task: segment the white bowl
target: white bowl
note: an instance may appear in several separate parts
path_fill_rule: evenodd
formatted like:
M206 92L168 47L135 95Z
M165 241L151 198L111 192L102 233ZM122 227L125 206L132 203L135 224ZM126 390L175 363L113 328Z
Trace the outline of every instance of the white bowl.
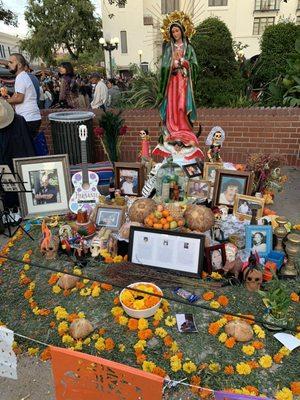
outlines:
M154 315L157 310L160 307L162 300L161 298L160 300L157 304L150 308L141 310L137 310L130 308L123 304L122 300L121 299L122 294L126 289L125 287L121 292L119 296L120 301L122 306L124 310L129 316L137 319L144 318L148 318ZM149 284L155 287L159 291L162 296L164 294L163 293L160 288L156 285L152 283L146 282L139 282L128 285L127 288L134 288L138 285L142 284L149 285Z

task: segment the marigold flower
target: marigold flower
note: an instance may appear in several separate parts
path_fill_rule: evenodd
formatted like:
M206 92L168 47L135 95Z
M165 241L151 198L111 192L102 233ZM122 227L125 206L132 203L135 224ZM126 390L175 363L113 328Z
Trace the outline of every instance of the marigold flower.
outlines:
M74 267L73 271L73 275L74 274L78 276L81 276L82 274L82 270L80 268L76 267Z
M115 345L115 344L113 340L114 339L108 338L106 339L105 340L105 349L109 351L114 349Z
M243 345L242 348L242 352L245 353L245 354L250 356L254 354L255 350L255 347L251 345Z
M30 298L33 296L33 291L28 289L24 292L24 298L28 300Z
M226 366L224 369L224 373L227 375L229 375L234 374L234 370L233 366L229 365L230 366Z
M258 364L259 363L253 360L249 360L251 361L247 361L247 363L250 367L251 369L255 369L260 368L260 365Z
M157 366L153 369L152 373L156 375L160 376L164 378L167 374L165 370Z
M103 290L110 291L113 289L112 285L104 283L101 283L101 287Z
M264 344L260 341L254 341L252 344L253 347L257 350L264 348Z
M208 330L209 334L214 335L214 336L218 334L220 329L220 326L215 322L211 323L210 322Z
M233 337L228 338L225 342L225 346L230 349L233 348L236 343L236 339Z
M148 328L148 321L146 319L142 318L141 317L138 321L138 328L140 331L144 330Z
M229 301L229 299L224 295L222 295L218 297L217 300L217 301L221 306L226 307L228 305Z
M124 352L126 347L125 346L124 344L119 344L118 347L119 352Z
M52 274L48 281L48 284L51 285L57 284L55 283L58 281L59 277L57 274Z
M213 301L210 302L210 307L214 309L217 309L221 307L219 303L218 302L213 300Z
M280 353L276 353L273 357L273 361L278 364L281 363L282 359L283 359L284 355Z
M279 353L283 354L284 356L288 356L290 354L290 350L284 346L279 350Z
M205 301L209 301L213 299L215 295L213 291L210 291L203 293L202 297Z
M174 340L170 348L171 352L174 353L178 352L179 348L178 343L175 341Z
M297 293L293 292L290 294L290 299L295 302L299 302L299 295Z
M160 320L153 320L152 324L154 327L158 327L160 323Z
M91 288L82 288L80 291L80 295L84 297L91 295Z
M198 393L199 388L198 387L199 387L201 383L201 379L198 375L194 375L194 377L193 375L190 381L190 385L192 385L190 389L193 393ZM195 386L197 387L193 387L194 386Z
M153 318L155 319L153 320L157 320L159 321L163 318L164 314L163 310L160 307L155 313Z
M79 351L83 350L82 349L82 342L81 340L77 340L74 347L74 350Z
M265 333L263 329L259 326L255 324L253 327L253 329L255 333L258 337L258 338L263 339L265 338Z
M106 329L104 328L100 328L98 332L100 336L104 335L106 333Z
M259 391L256 387L248 385L244 387L245 390L249 392L250 395L253 395L258 396L259 395Z
M167 300L163 299L162 300L162 304L161 302L162 306L162 309L164 313L168 313L170 309L170 306Z
M51 329L52 328L53 329L56 325L57 324L53 321L51 321L49 325Z
M142 365L142 367L143 371L147 372L151 372L152 373L154 369L155 367L156 369L156 364L154 362L148 361L144 361Z
M179 372L177 371L181 370L182 366L181 359L176 355L175 355L170 358L170 362L171 368L173 372Z
M252 371L250 366L246 363L242 362L236 365L236 370L239 375L249 375L251 372Z
M69 330L69 326L67 322L65 321L61 322L60 322L58 326L58 333L61 337L62 336Z
M275 399L278 400L293 400L293 394L291 390L289 388L285 387L282 390L278 391L275 395Z
M153 335L153 333L151 329L144 329L146 330L139 331L138 334L139 339L144 340L150 339Z
M138 354L136 357L137 364L141 365L147 358L148 357L144 354Z
M36 356L39 351L39 348L34 348L30 347L27 352L29 356Z
M128 321L128 318L124 316L119 316L118 321L119 324L123 326L127 325Z
M62 336L62 343L69 345L72 345L74 342L74 340L70 335L66 334Z
M170 347L172 345L173 341L172 337L169 335L168 335L164 338L164 342L165 346Z
M176 318L173 316L169 316L165 319L164 323L165 321L165 325L171 327L175 325L176 323Z
M102 351L105 350L105 342L103 338L104 337L99 337L96 343L95 342L95 347L98 351Z
M138 321L136 319L130 318L128 322L128 326L129 330L132 330L133 331L138 329Z
M260 365L264 368L270 368L272 365L273 361L271 356L267 355L263 356L258 360L260 361L258 361Z
M210 276L211 276L212 279L218 280L222 279L222 275L217 272L212 272Z
M220 334L218 338L218 339L221 343L225 343L228 337L226 333L224 332Z
M163 338L167 336L167 331L163 328L156 328L155 331L155 335L159 336L159 337Z
M101 292L101 291L100 287L95 287L91 290L93 291L91 293L92 297L96 298L94 297L99 297L99 296Z
M291 392L292 390L293 395L299 396L300 394L300 381L295 381L290 384Z
M216 373L220 371L221 369L221 367L219 363L210 363L208 366L208 368L211 372Z
M185 362L182 367L183 371L189 374L190 374L196 371L197 369L196 365L191 361L187 361L189 362Z
M113 301L115 305L121 304L120 303L119 297L115 297Z
M41 361L46 361L51 359L51 352L50 347L48 347L41 353L40 357Z
M124 314L124 310L120 307L113 307L111 310L112 315L115 316L120 316Z
M87 337L89 338L86 338L83 342L84 345L90 345L91 341L91 338Z

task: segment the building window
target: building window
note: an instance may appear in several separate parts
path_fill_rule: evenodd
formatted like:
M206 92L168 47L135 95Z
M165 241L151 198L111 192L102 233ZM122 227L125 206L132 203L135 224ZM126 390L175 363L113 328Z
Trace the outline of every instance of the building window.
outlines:
M162 14L167 14L172 12L176 10L179 10L179 0L161 0L161 6Z
M275 21L275 17L263 17L261 18L254 18L253 35L262 35L266 27L270 25L274 25Z
M9 46L8 47L8 52L10 56L11 54L11 50Z
M0 56L1 58L5 58L6 57L4 45L0 45Z
M141 64L141 68L144 73L147 73L149 70L149 66L148 62L142 62Z
M122 31L120 32L121 42L121 52L124 53L128 53L127 38L127 31Z
M296 24L299 25L300 25L300 15L298 15L296 20Z
M227 6L228 4L228 0L209 0L208 5L213 7L214 6Z
M300 10L300 0L298 0L298 2L297 9Z
M280 2L280 0L255 0L255 11L272 11L279 10Z

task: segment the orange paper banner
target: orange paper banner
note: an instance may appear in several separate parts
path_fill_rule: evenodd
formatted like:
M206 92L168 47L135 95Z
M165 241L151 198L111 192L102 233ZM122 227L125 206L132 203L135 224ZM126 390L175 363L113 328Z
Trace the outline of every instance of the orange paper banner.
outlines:
M162 399L163 378L125 365L94 356L66 349L59 348L51 346L52 364L56 395L56 400L152 400L157 400Z

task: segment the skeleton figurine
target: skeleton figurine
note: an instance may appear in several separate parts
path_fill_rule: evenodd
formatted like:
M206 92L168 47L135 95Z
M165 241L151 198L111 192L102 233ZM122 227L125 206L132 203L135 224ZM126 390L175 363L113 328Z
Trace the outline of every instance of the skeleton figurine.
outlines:
M260 290L261 285L263 281L263 276L262 267L259 263L259 259L257 255L252 253L251 254L248 261L248 265L244 268L243 273L243 279L245 286L248 291L252 292Z
M57 256L58 249L59 245L59 239L57 236L53 236L50 230L43 219L42 225L42 230L43 238L41 242L40 249L42 255L46 257L44 258L47 260L52 260L56 258Z
M75 257L79 260L82 261L88 253L89 252L89 248L87 245L87 241L81 238L81 239L78 240L75 246L76 246L74 252Z
M145 197L150 198L154 196L156 189L156 187L157 173L161 165L161 163L157 163L159 164L155 164L152 169L147 180L144 185L142 192L143 197Z
M220 151L222 146L225 139L225 134L224 130L220 127L218 126L214 126L216 127L213 127L208 136L205 144L210 147L208 151L207 150L207 155L210 162L222 162L221 156L220 155Z

